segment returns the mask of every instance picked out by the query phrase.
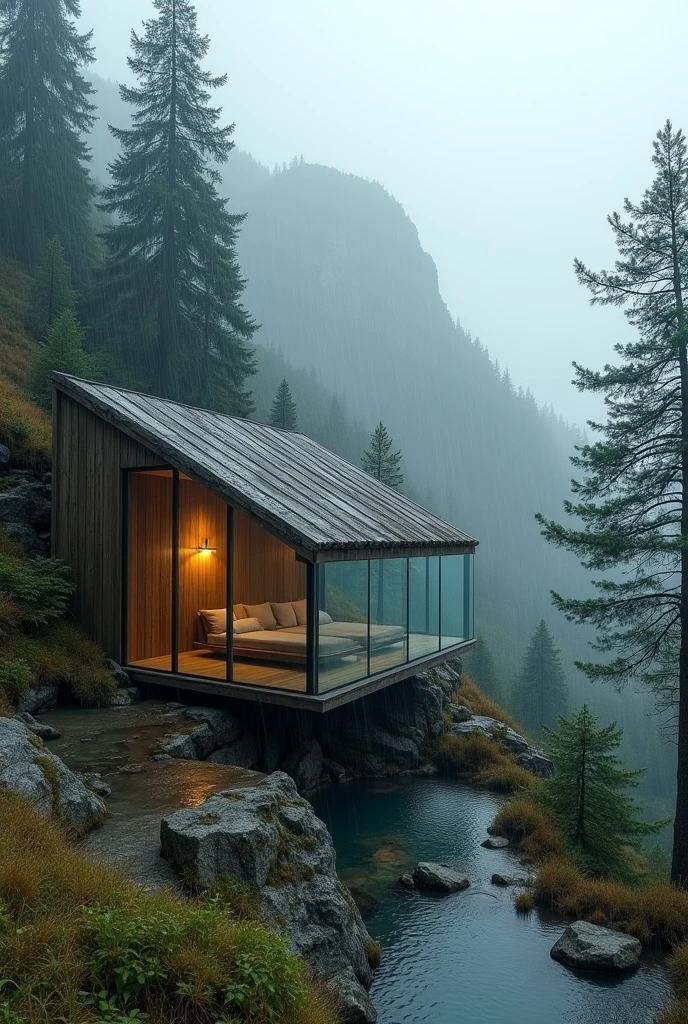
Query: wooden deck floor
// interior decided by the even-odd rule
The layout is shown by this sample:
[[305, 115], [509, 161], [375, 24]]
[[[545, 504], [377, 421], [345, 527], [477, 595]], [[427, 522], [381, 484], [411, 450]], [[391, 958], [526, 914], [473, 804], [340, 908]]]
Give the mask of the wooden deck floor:
[[[234, 659], [232, 682], [255, 686], [281, 689], [306, 693], [306, 676], [304, 668], [257, 661], [243, 661]], [[178, 659], [178, 670], [180, 674], [207, 678], [220, 682], [226, 682], [226, 659], [208, 651], [180, 652]], [[325, 661], [320, 672], [320, 691], [325, 692], [366, 677], [366, 666], [361, 659], [348, 658], [337, 661]], [[375, 675], [405, 664], [404, 649], [400, 643], [371, 653], [370, 675]], [[438, 638], [415, 633], [410, 636], [410, 653], [413, 660], [436, 653], [438, 649]], [[171, 659], [168, 655], [134, 662], [132, 666], [144, 669], [169, 672], [171, 668]], [[445, 638], [443, 646], [447, 646], [451, 638]], [[453, 638], [452, 643], [461, 643], [460, 638]]]

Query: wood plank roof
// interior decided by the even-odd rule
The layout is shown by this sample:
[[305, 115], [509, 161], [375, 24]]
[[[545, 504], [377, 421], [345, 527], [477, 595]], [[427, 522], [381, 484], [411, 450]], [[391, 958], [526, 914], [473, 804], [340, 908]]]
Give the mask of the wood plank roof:
[[302, 434], [282, 430], [258, 423], [54, 372], [54, 386], [154, 452], [164, 462], [196, 478], [235, 507], [248, 514], [310, 560], [459, 553], [474, 551], [477, 541]]

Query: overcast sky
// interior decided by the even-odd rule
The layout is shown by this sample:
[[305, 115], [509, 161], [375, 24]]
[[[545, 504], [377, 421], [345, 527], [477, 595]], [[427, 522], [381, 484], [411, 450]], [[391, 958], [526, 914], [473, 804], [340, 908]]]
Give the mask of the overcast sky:
[[[688, 4], [681, 0], [515, 0], [198, 0], [199, 27], [212, 37], [208, 68], [229, 77], [220, 99], [228, 118], [236, 122], [235, 143], [269, 166], [297, 155], [380, 181], [401, 203], [417, 226], [422, 244], [437, 264], [441, 292], [452, 314], [484, 342], [517, 383], [531, 386], [539, 400], [550, 402], [571, 421], [581, 422], [598, 407], [570, 386], [572, 359], [596, 366], [611, 356], [613, 343], [628, 336], [621, 312], [589, 307], [587, 294], [575, 281], [571, 262], [576, 255], [595, 267], [610, 266], [615, 256], [605, 214], [621, 207], [624, 195], [637, 199], [652, 178], [651, 142], [666, 117], [688, 130], [685, 42], [688, 32]], [[93, 27], [100, 75], [124, 81], [130, 31], [154, 10], [149, 0], [82, 0], [83, 27]]]

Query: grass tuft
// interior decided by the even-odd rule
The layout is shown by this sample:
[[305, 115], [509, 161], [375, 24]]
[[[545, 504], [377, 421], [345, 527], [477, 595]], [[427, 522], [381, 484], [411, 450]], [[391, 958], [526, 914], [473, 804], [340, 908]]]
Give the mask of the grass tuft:
[[532, 893], [528, 891], [524, 891], [517, 894], [514, 899], [514, 904], [518, 913], [524, 915], [530, 914], [536, 904]]
[[23, 396], [19, 386], [8, 378], [0, 376], [0, 441], [9, 447], [15, 464], [21, 467], [30, 468], [36, 471], [44, 471], [50, 468], [52, 450], [51, 441], [51, 423], [48, 415]]
[[517, 798], [502, 807], [493, 822], [492, 829], [495, 833], [506, 837], [516, 846], [523, 860], [528, 863], [539, 863], [551, 857], [563, 854], [565, 850], [565, 842], [550, 813], [544, 808], [526, 798]]
[[452, 696], [452, 702], [467, 706], [475, 714], [497, 719], [527, 738], [527, 735], [522, 725], [518, 722], [498, 703], [485, 695], [470, 675], [463, 675], [460, 688]]
[[238, 919], [221, 896], [180, 901], [165, 892], [153, 894], [129, 883], [119, 873], [80, 854], [67, 841], [57, 823], [41, 817], [16, 794], [0, 795], [0, 959], [3, 983], [0, 1019], [27, 1024], [50, 1024], [58, 1020], [94, 1024], [98, 1021], [148, 1020], [152, 1024], [206, 1024], [219, 1020], [245, 1024], [336, 1024], [336, 1010], [332, 996], [313, 984], [303, 963], [289, 952], [285, 941], [260, 922]]
[[379, 967], [382, 959], [383, 952], [383, 948], [380, 942], [371, 938], [365, 941], [365, 951], [367, 959], [371, 969], [375, 970]]
[[511, 793], [531, 789], [539, 783], [531, 773], [517, 765], [509, 755], [502, 750], [497, 741], [478, 733], [457, 736], [444, 731], [436, 740], [428, 742], [425, 752], [437, 765], [441, 773], [453, 777], [466, 777], [478, 784], [496, 792]]

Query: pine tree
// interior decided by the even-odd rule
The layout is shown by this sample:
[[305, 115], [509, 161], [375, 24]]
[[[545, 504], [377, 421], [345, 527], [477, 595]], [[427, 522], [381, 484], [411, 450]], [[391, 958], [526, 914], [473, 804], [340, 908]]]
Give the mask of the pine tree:
[[688, 485], [688, 325], [684, 306], [688, 275], [688, 164], [685, 137], [667, 122], [654, 141], [655, 179], [638, 205], [625, 200], [626, 222], [615, 212], [609, 219], [620, 256], [613, 272], [594, 272], [576, 260], [577, 278], [590, 289], [593, 303], [625, 306], [627, 319], [638, 329], [638, 339], [616, 347], [619, 363], [594, 372], [575, 364], [577, 388], [606, 396], [607, 422], [590, 425], [602, 438], [577, 448], [572, 463], [584, 476], [573, 484], [575, 501], [565, 503], [566, 511], [578, 519], [569, 529], [538, 516], [545, 538], [576, 553], [587, 568], [601, 572], [617, 569], [594, 583], [598, 595], [581, 601], [553, 595], [554, 603], [572, 620], [596, 626], [598, 650], [616, 655], [600, 664], [586, 663], [580, 666], [590, 677], [619, 683], [638, 675], [657, 690], [661, 701], [677, 706], [678, 740], [677, 793], [671, 879], [676, 884], [688, 888]]
[[514, 687], [512, 701], [514, 714], [532, 732], [537, 733], [544, 726], [551, 726], [557, 721], [557, 717], [565, 713], [567, 701], [567, 688], [558, 650], [544, 620], [540, 620], [530, 640], [524, 655], [522, 666]]
[[94, 60], [90, 33], [78, 35], [74, 22], [80, 15], [79, 0], [0, 0], [0, 149], [2, 153], [0, 189], [0, 229], [5, 235], [5, 243], [30, 267], [35, 266], [43, 240], [58, 235], [64, 242], [71, 265], [83, 265], [89, 252], [89, 215], [93, 191], [85, 164], [90, 158], [84, 138], [95, 121], [89, 97], [93, 90], [80, 71]]
[[402, 456], [400, 451], [392, 452], [393, 441], [389, 436], [384, 425], [381, 420], [371, 435], [369, 446], [362, 455], [362, 465], [365, 472], [396, 490], [400, 490], [403, 483], [403, 476], [399, 468]]
[[148, 380], [163, 396], [201, 403], [239, 415], [248, 415], [253, 406], [244, 381], [256, 370], [248, 342], [257, 327], [238, 300], [244, 288], [234, 246], [244, 215], [231, 215], [217, 190], [219, 175], [210, 162], [225, 163], [232, 146], [233, 125], [220, 126], [221, 110], [209, 105], [210, 91], [224, 85], [227, 76], [214, 77], [200, 67], [209, 47], [209, 38], [198, 35], [195, 10], [190, 0], [153, 0], [158, 17], [144, 22], [144, 34], [130, 36], [133, 54], [127, 61], [138, 82], [136, 87], [119, 87], [123, 100], [135, 108], [130, 129], [110, 128], [123, 151], [111, 167], [112, 184], [103, 192], [102, 210], [118, 218], [106, 234], [109, 288], [115, 304], [113, 348], [121, 343], [121, 324], [128, 324], [129, 345], [119, 353], [120, 366], [131, 360], [140, 379]]
[[51, 374], [53, 370], [84, 377], [96, 376], [98, 372], [97, 360], [83, 350], [83, 332], [72, 310], [67, 309], [54, 318], [47, 332], [46, 340], [35, 351], [29, 373], [29, 391], [32, 398], [47, 411], [51, 409], [52, 399]]
[[30, 318], [30, 325], [37, 338], [43, 339], [54, 318], [66, 310], [74, 310], [76, 295], [71, 285], [71, 272], [58, 237], [54, 237], [45, 243], [42, 259], [33, 278]]
[[499, 683], [494, 658], [483, 636], [479, 634], [473, 648], [464, 661], [466, 671], [478, 684], [481, 690], [488, 696], [497, 701], [501, 701], [503, 697], [502, 689]]
[[622, 876], [628, 872], [621, 850], [624, 845], [636, 846], [643, 837], [657, 833], [667, 823], [663, 822], [648, 823], [638, 820], [640, 809], [626, 791], [638, 785], [646, 770], [627, 771], [616, 754], [621, 742], [622, 732], [614, 723], [604, 727], [597, 727], [598, 719], [592, 716], [586, 704], [570, 719], [559, 717], [556, 729], [545, 728], [549, 740], [548, 752], [554, 763], [556, 774], [543, 785], [541, 798], [554, 812], [569, 842], [579, 852], [587, 867], [595, 872]]
[[286, 379], [283, 378], [277, 390], [275, 399], [272, 406], [270, 417], [270, 425], [283, 429], [293, 431], [298, 431], [298, 421], [295, 401], [294, 403], [288, 383]]

